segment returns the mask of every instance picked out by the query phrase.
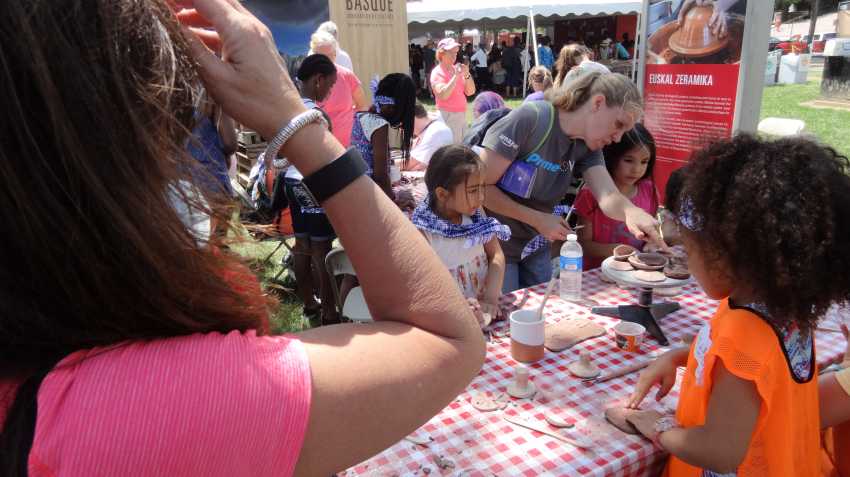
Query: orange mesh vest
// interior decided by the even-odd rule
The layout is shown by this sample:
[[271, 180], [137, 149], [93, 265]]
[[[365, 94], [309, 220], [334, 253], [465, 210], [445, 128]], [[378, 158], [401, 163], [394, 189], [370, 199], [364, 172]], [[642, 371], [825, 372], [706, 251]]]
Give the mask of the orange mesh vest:
[[[681, 390], [676, 417], [683, 427], [699, 426], [705, 422], [712, 385], [712, 372], [717, 359], [721, 359], [725, 368], [738, 377], [754, 383], [761, 401], [760, 411], [747, 454], [737, 470], [736, 476], [804, 477], [820, 475], [819, 420], [817, 374], [813, 342], [807, 356], [802, 356], [801, 348], [790, 348], [786, 353], [786, 343], [777, 331], [766, 321], [749, 309], [730, 306], [728, 299], [722, 301], [712, 319], [704, 326], [691, 348]], [[671, 477], [717, 475], [686, 463], [671, 455], [664, 475]], [[796, 377], [790, 366], [799, 366], [810, 359], [807, 375]]]

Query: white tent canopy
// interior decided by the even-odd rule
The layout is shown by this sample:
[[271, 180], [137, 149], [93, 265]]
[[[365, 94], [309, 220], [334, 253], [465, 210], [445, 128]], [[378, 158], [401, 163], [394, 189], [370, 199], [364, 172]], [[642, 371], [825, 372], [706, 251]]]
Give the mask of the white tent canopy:
[[514, 19], [528, 16], [530, 7], [534, 15], [539, 17], [562, 16], [592, 16], [637, 13], [641, 11], [642, 0], [423, 0], [407, 2], [407, 16], [409, 24], [418, 23], [474, 22], [484, 20]]

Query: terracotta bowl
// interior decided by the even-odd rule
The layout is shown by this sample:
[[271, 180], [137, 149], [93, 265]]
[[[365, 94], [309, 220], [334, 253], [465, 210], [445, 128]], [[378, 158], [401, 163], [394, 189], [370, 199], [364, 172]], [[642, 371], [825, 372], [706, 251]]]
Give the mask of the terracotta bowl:
[[637, 251], [635, 248], [629, 245], [620, 245], [615, 247], [613, 251], [613, 257], [618, 261], [627, 261], [630, 256], [634, 255]]
[[663, 255], [658, 253], [638, 253], [628, 258], [629, 263], [637, 269], [640, 270], [662, 270], [668, 262], [668, 258]]
[[719, 51], [727, 45], [729, 41], [728, 35], [723, 38], [718, 38], [713, 34], [709, 25], [709, 21], [713, 13], [713, 6], [694, 6], [687, 13], [682, 26], [670, 36], [669, 43], [670, 49], [676, 53], [687, 56], [698, 57], [710, 55]]

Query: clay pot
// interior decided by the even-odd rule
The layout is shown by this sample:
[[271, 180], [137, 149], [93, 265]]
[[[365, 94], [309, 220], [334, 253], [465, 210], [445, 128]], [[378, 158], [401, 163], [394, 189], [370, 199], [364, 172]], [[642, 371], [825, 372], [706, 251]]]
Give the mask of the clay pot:
[[680, 29], [673, 33], [669, 40], [670, 49], [677, 53], [685, 56], [696, 57], [708, 56], [719, 51], [727, 45], [729, 41], [728, 35], [723, 38], [718, 38], [712, 33], [709, 22], [714, 10], [714, 6], [694, 6], [688, 12]]
[[740, 63], [743, 36], [744, 20], [741, 15], [730, 14], [727, 23], [728, 33], [727, 48], [724, 52], [722, 49], [713, 55], [696, 57], [677, 53], [669, 48], [670, 38], [679, 28], [678, 21], [673, 21], [665, 24], [649, 36], [647, 44], [648, 64], [698, 63], [704, 63], [708, 64], [719, 63]]
[[662, 270], [668, 263], [668, 258], [659, 253], [638, 253], [628, 258], [629, 263], [638, 270]]
[[613, 255], [616, 261], [627, 261], [630, 256], [634, 255], [637, 251], [635, 248], [629, 245], [619, 245], [613, 249]]

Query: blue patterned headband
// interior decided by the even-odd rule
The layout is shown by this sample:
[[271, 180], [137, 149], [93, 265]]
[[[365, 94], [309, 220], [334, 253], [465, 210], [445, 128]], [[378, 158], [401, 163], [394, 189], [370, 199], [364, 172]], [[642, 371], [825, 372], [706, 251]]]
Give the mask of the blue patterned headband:
[[677, 216], [677, 221], [688, 230], [692, 232], [697, 232], [703, 229], [703, 218], [695, 209], [694, 203], [690, 196], [685, 196], [680, 200], [679, 212]]
[[382, 105], [394, 105], [395, 103], [393, 98], [381, 95], [376, 95], [374, 98], [374, 102], [377, 112], [380, 113]]

